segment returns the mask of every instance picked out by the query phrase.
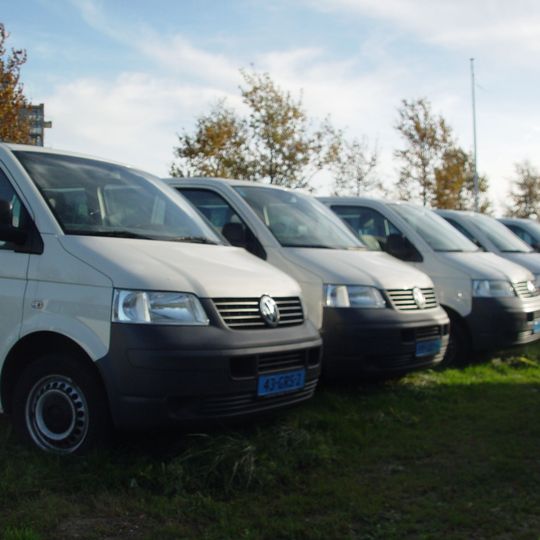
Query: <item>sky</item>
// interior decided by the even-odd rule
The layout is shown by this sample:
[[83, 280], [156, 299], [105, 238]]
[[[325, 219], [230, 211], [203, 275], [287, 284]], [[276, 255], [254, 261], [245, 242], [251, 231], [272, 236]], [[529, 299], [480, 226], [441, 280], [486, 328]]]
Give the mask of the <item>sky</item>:
[[[388, 186], [397, 180], [399, 164], [392, 153], [403, 144], [395, 128], [398, 107], [403, 99], [428, 98], [435, 114], [441, 114], [452, 128], [459, 144], [469, 152], [473, 146], [470, 58], [474, 58], [476, 81], [477, 156], [479, 173], [487, 175], [495, 211], [502, 214], [516, 163], [527, 159], [535, 166], [540, 166], [540, 61], [540, 2], [527, 0], [300, 0], [25, 0], [0, 0], [0, 20], [11, 34], [7, 46], [26, 48], [29, 57], [21, 72], [26, 96], [34, 103], [45, 103], [46, 118], [53, 121], [53, 128], [46, 131], [45, 146], [100, 156], [139, 167], [160, 176], [168, 176], [178, 132], [192, 132], [197, 116], [206, 113], [220, 98], [241, 111], [240, 89], [242, 67], [268, 73], [277, 84], [302, 99], [309, 117], [321, 120], [327, 116], [351, 138], [365, 138], [381, 152], [378, 173]], [[328, 194], [332, 186], [323, 174], [315, 184], [319, 194]]]

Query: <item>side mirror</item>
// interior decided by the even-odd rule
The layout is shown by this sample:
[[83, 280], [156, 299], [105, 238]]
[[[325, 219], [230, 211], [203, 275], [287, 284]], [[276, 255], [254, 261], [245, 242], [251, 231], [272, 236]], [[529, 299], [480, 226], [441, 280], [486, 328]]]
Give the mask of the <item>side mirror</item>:
[[224, 225], [222, 231], [223, 236], [228, 240], [231, 245], [238, 247], [246, 248], [246, 231], [244, 225], [241, 223], [235, 223], [229, 222]]
[[421, 255], [411, 242], [405, 236], [398, 234], [389, 234], [386, 240], [385, 251], [391, 255], [402, 260], [412, 262], [422, 262], [423, 259]]
[[12, 226], [12, 211], [10, 202], [5, 200], [0, 200], [0, 241], [11, 242], [17, 245], [23, 245], [27, 239], [27, 232]]

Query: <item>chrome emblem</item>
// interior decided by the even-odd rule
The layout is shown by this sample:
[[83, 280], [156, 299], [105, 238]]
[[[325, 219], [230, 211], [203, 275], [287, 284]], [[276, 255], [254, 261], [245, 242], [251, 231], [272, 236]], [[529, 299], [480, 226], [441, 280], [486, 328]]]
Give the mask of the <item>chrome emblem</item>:
[[420, 288], [416, 287], [415, 286], [412, 290], [413, 298], [416, 304], [419, 309], [424, 309], [427, 303], [426, 297], [424, 295]]
[[263, 295], [260, 299], [259, 303], [259, 307], [260, 313], [264, 321], [268, 326], [272, 327], [276, 327], [279, 323], [280, 315], [278, 307], [274, 299], [267, 295]]
[[527, 281], [527, 288], [530, 294], [533, 295], [536, 291], [536, 287], [533, 281]]

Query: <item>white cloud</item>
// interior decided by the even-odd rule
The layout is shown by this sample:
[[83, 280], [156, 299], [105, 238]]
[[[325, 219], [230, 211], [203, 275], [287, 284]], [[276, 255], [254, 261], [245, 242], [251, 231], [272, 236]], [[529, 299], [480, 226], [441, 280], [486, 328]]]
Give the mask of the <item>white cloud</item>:
[[143, 24], [132, 26], [119, 24], [108, 17], [104, 10], [105, 5], [98, 0], [70, 0], [87, 24], [97, 31], [128, 48], [134, 49], [146, 57], [153, 69], [158, 67], [167, 73], [181, 74], [208, 81], [230, 85], [237, 82], [239, 65], [220, 53], [210, 53], [202, 49], [194, 47], [182, 34], [165, 35]]
[[203, 80], [212, 80], [214, 84], [219, 83], [231, 86], [238, 81], [238, 70], [241, 66], [223, 55], [204, 51], [193, 46], [182, 35], [177, 35], [167, 38], [156, 36], [152, 33], [147, 31], [135, 45], [138, 50], [154, 62], [159, 63], [162, 68], [170, 72], [187, 74]]
[[196, 116], [208, 110], [210, 104], [227, 94], [211, 87], [180, 85], [174, 79], [156, 78], [141, 73], [126, 73], [111, 81], [95, 79], [81, 79], [57, 86], [51, 94], [43, 97], [47, 110], [47, 116], [53, 120], [53, 128], [45, 134], [47, 145], [69, 150], [92, 154], [135, 165], [159, 175], [165, 175], [173, 158], [172, 149], [176, 142], [176, 134], [184, 128], [190, 128]]
[[342, 12], [369, 18], [387, 21], [399, 28], [412, 32], [425, 41], [461, 50], [470, 51], [475, 48], [492, 50], [495, 46], [504, 56], [511, 55], [517, 58], [524, 54], [534, 53], [540, 51], [540, 4], [533, 0], [515, 0], [511, 2], [504, 0], [432, 0], [305, 0], [310, 5], [328, 12]]

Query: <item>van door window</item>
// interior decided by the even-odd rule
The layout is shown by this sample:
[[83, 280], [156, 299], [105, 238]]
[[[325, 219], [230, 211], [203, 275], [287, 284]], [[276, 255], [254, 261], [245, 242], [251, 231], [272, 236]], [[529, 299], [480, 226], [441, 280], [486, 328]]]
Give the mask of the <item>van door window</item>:
[[449, 217], [443, 216], [445, 220], [449, 223], [462, 234], [478, 246], [485, 250], [485, 248], [475, 236], [468, 230], [455, 220]]
[[522, 228], [518, 226], [512, 224], [510, 225], [506, 225], [508, 228], [522, 240], [528, 244], [532, 246], [535, 243], [533, 237], [526, 231]]
[[377, 211], [368, 207], [352, 206], [337, 206], [332, 206], [332, 210], [338, 215], [371, 250], [385, 250], [387, 237], [391, 234], [402, 234], [388, 219]]
[[377, 251], [384, 251], [403, 260], [414, 262], [422, 262], [422, 256], [414, 246], [403, 234], [399, 229], [382, 214], [376, 210], [368, 207], [358, 206], [352, 206], [332, 205], [331, 208], [354, 232], [363, 243], [367, 245], [370, 250]]
[[210, 190], [204, 189], [182, 188], [177, 188], [180, 193], [189, 200], [220, 234], [222, 234], [231, 244], [239, 247], [243, 247], [253, 254], [263, 259], [266, 259], [266, 252], [256, 237], [231, 205], [220, 195]]
[[[26, 211], [21, 203], [20, 199], [15, 192], [10, 182], [4, 172], [0, 168], [0, 201], [3, 201], [0, 212], [10, 213], [8, 217], [10, 223], [4, 223], [10, 225], [15, 228], [23, 230], [28, 222]], [[10, 242], [0, 241], [0, 249], [5, 249], [14, 250], [14, 245]], [[1, 222], [5, 222], [3, 218]]]

